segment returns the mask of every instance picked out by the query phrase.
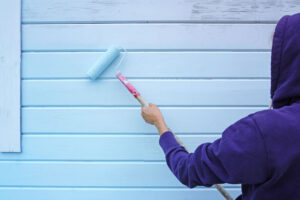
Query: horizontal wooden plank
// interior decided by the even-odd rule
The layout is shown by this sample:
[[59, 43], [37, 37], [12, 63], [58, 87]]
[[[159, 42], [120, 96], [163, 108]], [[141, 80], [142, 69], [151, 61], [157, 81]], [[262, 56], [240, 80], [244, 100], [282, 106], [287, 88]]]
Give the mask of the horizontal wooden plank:
[[[23, 135], [23, 153], [9, 153], [11, 154], [4, 153], [0, 154], [0, 160], [84, 160], [88, 161], [95, 160], [104, 160], [108, 161], [123, 160], [132, 160], [130, 161], [139, 160], [165, 160], [164, 155], [158, 143], [159, 139], [158, 135], [104, 135]], [[180, 135], [179, 137], [185, 145], [190, 151], [194, 151], [197, 146], [205, 142], [212, 142], [221, 136], [219, 135]]]
[[[269, 52], [158, 52], [131, 52], [123, 54], [100, 76], [103, 78], [114, 78], [116, 70], [120, 70], [129, 78], [135, 77], [156, 78], [232, 78], [251, 78], [255, 77], [262, 78], [270, 77], [270, 64], [271, 56]], [[22, 60], [22, 77], [26, 79], [35, 78], [87, 78], [86, 74], [89, 69], [103, 54], [102, 52], [74, 52], [72, 53], [64, 52], [62, 53], [23, 53]], [[123, 55], [125, 57], [120, 66], [118, 64]]]
[[157, 21], [219, 21], [248, 21], [255, 22], [276, 21], [283, 15], [299, 12], [300, 8], [298, 0], [284, 1], [276, 1], [264, 0], [254, 1], [250, 0], [236, 1], [227, 0], [223, 1], [197, 0], [190, 1], [178, 0], [145, 0], [141, 1], [137, 0], [122, 0], [114, 1], [92, 0], [45, 0], [42, 2], [38, 0], [24, 0], [23, 7], [23, 22], [30, 23], [61, 22], [108, 22], [117, 21], [121, 22], [132, 21], [142, 21], [146, 22]]
[[[270, 80], [131, 80], [131, 82], [141, 93], [144, 99], [159, 105], [170, 105], [174, 106], [182, 105], [186, 106], [205, 105], [235, 105], [268, 105], [270, 97], [269, 96]], [[23, 93], [22, 98], [22, 106], [39, 106], [44, 105], [59, 106], [63, 105], [72, 106], [85, 105], [92, 106], [111, 106], [117, 105], [130, 106], [139, 104], [121, 83], [119, 80], [102, 80], [98, 81], [82, 80], [29, 80], [23, 81], [22, 88]]]
[[[97, 188], [0, 188], [0, 198], [8, 200], [19, 199], [42, 200], [83, 200], [81, 199], [96, 200], [102, 199], [109, 200], [131, 199], [148, 200], [167, 200], [165, 199], [180, 200], [184, 199], [187, 200], [208, 200], [206, 199], [222, 200], [224, 199], [221, 195], [216, 189], [212, 188], [207, 189], [202, 188], [190, 190], [191, 189], [181, 189], [177, 188], [173, 189], [169, 189], [163, 188], [159, 189], [151, 188], [128, 188], [123, 189]], [[241, 189], [237, 188], [230, 188], [226, 190], [234, 197], [237, 197], [241, 193]]]
[[[165, 162], [57, 162], [49, 161], [51, 162], [21, 161], [1, 161], [0, 182], [0, 186], [21, 186], [29, 187], [33, 186], [46, 187], [97, 187], [174, 187], [184, 187], [171, 172]], [[239, 185], [227, 185], [233, 187], [239, 187]]]
[[200, 49], [207, 49], [211, 50], [218, 49], [230, 49], [269, 50], [271, 47], [271, 37], [275, 28], [275, 24], [55, 24], [39, 25], [23, 25], [22, 33], [22, 48], [26, 51], [36, 51], [40, 50], [47, 51], [71, 51], [102, 50], [107, 48], [112, 44], [121, 46], [129, 50], [139, 50], [143, 49], [154, 50], [187, 49], [191, 50]]
[[[1, 161], [0, 182], [0, 186], [65, 186], [63, 187], [72, 186], [91, 186], [106, 187], [110, 186], [115, 187], [133, 187], [170, 186], [177, 187], [181, 185], [172, 174], [165, 163], [157, 163], [149, 162], [145, 163], [139, 162], [64, 162], [33, 162], [25, 161], [21, 162], [7, 161]], [[11, 174], [15, 175], [12, 178]]]
[[[105, 108], [98, 107], [94, 108], [63, 108], [22, 108], [22, 129], [24, 133], [99, 133], [112, 134], [117, 133], [140, 134], [157, 133], [156, 129], [152, 126], [144, 122], [140, 114], [140, 108], [122, 107], [117, 107], [113, 108], [109, 107]], [[208, 108], [190, 107], [182, 108], [171, 107], [169, 108], [162, 108], [161, 110], [165, 117], [166, 122], [169, 126], [176, 133], [220, 133], [228, 126], [244, 116], [262, 109], [263, 108]]]

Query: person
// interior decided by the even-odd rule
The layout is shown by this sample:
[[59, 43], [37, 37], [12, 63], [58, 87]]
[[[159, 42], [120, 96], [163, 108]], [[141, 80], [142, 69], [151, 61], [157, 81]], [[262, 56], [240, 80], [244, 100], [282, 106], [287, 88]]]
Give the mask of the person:
[[160, 135], [159, 143], [165, 153], [167, 165], [180, 182], [191, 188], [198, 186], [209, 186], [222, 183], [242, 184], [242, 194], [236, 199], [251, 200], [286, 199], [291, 200], [295, 199], [300, 200], [300, 191], [299, 187], [300, 181], [300, 13], [289, 16], [285, 16], [279, 20], [274, 33], [271, 60], [271, 96], [273, 109], [263, 110], [249, 115], [239, 120], [230, 126], [222, 133], [222, 137], [211, 143], [204, 143], [197, 147], [194, 153], [188, 153], [183, 146], [178, 143], [173, 134], [168, 128], [158, 107], [152, 104], [148, 107], [142, 107], [142, 115], [145, 121], [156, 126]]

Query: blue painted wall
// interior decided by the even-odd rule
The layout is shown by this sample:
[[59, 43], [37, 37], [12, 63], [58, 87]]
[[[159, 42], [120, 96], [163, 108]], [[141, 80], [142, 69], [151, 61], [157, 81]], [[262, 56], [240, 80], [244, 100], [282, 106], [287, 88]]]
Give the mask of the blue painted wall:
[[[222, 199], [221, 195], [213, 188], [199, 187], [191, 190], [181, 185], [174, 177], [165, 164], [163, 154], [158, 144], [158, 136], [154, 127], [144, 123], [140, 115], [140, 108], [138, 104], [114, 76], [115, 65], [105, 72], [102, 79], [95, 82], [89, 81], [85, 73], [110, 44], [120, 45], [130, 51], [120, 69], [143, 95], [146, 100], [159, 105], [169, 126], [183, 141], [192, 152], [199, 144], [217, 139], [225, 128], [240, 118], [258, 110], [266, 109], [269, 99], [269, 89], [271, 36], [277, 20], [282, 15], [300, 10], [296, 1], [270, 3], [270, 1], [235, 1], [197, 1], [169, 0], [163, 1], [113, 0], [109, 1], [95, 0], [23, 0], [22, 13], [22, 153], [0, 153], [0, 199], [56, 200], [103, 199], [177, 200], [182, 199]], [[240, 193], [239, 185], [224, 185], [234, 197]]]

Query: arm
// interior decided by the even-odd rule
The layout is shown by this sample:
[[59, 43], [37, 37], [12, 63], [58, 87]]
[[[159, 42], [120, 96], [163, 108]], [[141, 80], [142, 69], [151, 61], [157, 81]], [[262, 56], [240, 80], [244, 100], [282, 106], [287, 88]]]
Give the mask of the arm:
[[[221, 138], [211, 143], [205, 143], [198, 146], [194, 153], [188, 153], [176, 140], [172, 132], [163, 130], [164, 131], [160, 138], [160, 144], [166, 156], [166, 160], [169, 167], [179, 181], [191, 188], [198, 185], [209, 186], [214, 184], [227, 182], [228, 183], [256, 184], [261, 183], [267, 179], [268, 172], [267, 169], [267, 157], [264, 142], [261, 134], [257, 128], [256, 124], [251, 116], [245, 118], [240, 120], [229, 127], [224, 132]], [[157, 113], [152, 122], [161, 121], [161, 117]], [[142, 116], [149, 121], [149, 113]]]
[[161, 122], [157, 122], [155, 125], [158, 131], [160, 136], [164, 133], [168, 131], [168, 130], [167, 126], [164, 121], [159, 121]]
[[198, 185], [207, 186], [220, 183], [230, 183], [235, 184], [239, 183], [244, 184], [258, 184], [264, 182], [268, 178], [267, 161], [267, 157], [264, 142], [262, 136], [258, 133], [252, 118], [250, 117], [245, 117], [226, 129], [222, 135], [222, 138], [218, 139], [212, 143], [205, 143], [198, 146], [194, 153], [188, 153], [183, 147], [179, 145], [171, 132], [164, 133], [160, 138], [160, 144], [163, 149], [166, 156], [166, 160], [169, 167], [176, 177], [185, 185], [192, 188]]

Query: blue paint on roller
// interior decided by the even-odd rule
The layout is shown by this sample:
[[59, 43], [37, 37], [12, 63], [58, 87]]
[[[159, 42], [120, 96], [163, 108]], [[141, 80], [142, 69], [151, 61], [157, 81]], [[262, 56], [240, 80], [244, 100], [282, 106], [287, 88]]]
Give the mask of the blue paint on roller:
[[97, 62], [91, 67], [87, 73], [87, 74], [91, 79], [95, 80], [107, 69], [120, 54], [120, 50], [119, 48], [115, 46], [111, 46]]

